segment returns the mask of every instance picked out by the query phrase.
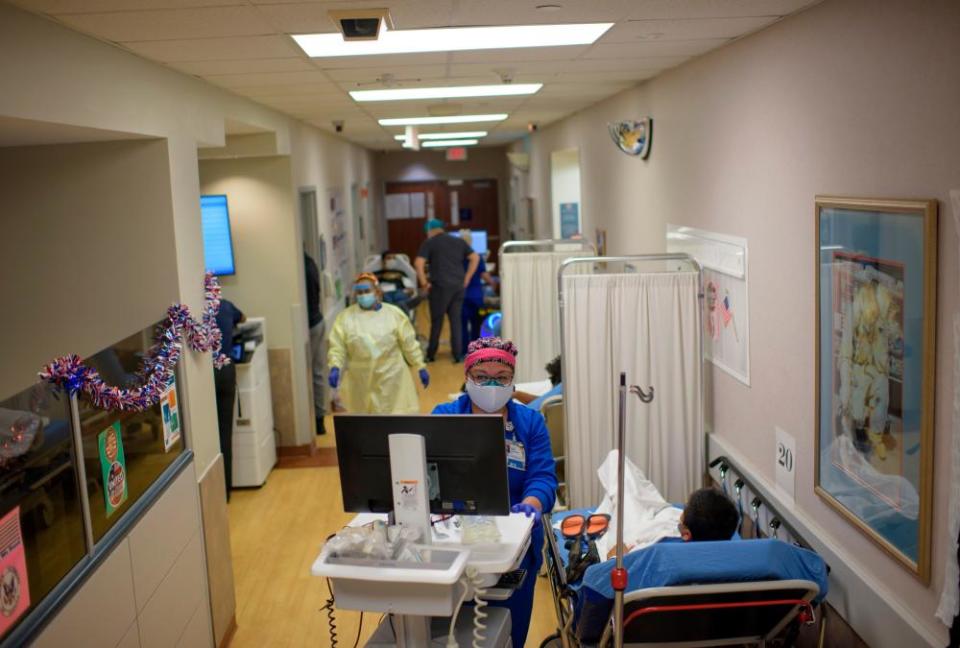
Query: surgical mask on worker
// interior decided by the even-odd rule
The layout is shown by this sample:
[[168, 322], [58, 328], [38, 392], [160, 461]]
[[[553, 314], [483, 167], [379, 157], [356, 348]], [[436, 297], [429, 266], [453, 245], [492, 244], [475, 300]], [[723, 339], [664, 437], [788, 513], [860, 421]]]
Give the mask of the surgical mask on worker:
[[392, 270], [396, 270], [400, 267], [396, 259], [388, 259], [385, 263], [386, 269]]
[[472, 402], [480, 409], [489, 413], [495, 413], [502, 409], [511, 399], [514, 391], [514, 384], [501, 385], [493, 381], [482, 384], [475, 383], [472, 379], [468, 378], [466, 382], [466, 390]]
[[376, 296], [372, 293], [365, 293], [357, 296], [357, 302], [361, 308], [365, 310], [369, 310], [373, 308], [376, 304], [377, 300]]

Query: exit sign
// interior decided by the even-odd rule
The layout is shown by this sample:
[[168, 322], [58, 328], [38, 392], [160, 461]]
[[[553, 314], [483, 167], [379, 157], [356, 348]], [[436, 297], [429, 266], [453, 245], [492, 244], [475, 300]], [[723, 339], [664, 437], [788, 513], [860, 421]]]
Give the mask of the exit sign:
[[467, 158], [467, 149], [464, 147], [451, 147], [446, 149], [446, 160], [451, 161], [465, 161]]

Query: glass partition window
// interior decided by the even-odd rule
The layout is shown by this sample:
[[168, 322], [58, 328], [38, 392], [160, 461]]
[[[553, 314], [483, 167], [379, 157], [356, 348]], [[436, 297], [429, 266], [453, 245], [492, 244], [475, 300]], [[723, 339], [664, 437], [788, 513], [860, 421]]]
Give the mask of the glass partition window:
[[[142, 412], [121, 412], [101, 410], [80, 399], [79, 414], [87, 482], [86, 495], [89, 500], [94, 540], [98, 541], [146, 491], [183, 450], [183, 424], [176, 381], [172, 381], [161, 402]], [[155, 327], [151, 326], [85, 360], [87, 365], [97, 370], [108, 384], [129, 387], [136, 385], [135, 372], [147, 350], [152, 346]]]
[[0, 402], [0, 637], [6, 635], [86, 554], [82, 515], [75, 469], [75, 453], [69, 400], [62, 392], [46, 384], [37, 384]]

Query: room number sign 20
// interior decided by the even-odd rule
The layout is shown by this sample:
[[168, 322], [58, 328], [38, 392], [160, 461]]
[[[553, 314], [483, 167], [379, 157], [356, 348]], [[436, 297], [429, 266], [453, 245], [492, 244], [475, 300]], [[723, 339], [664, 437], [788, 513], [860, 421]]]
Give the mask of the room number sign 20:
[[794, 503], [795, 485], [795, 472], [796, 450], [794, 437], [781, 428], [776, 427], [775, 460], [775, 471], [776, 483], [782, 493], [788, 497], [790, 503]]

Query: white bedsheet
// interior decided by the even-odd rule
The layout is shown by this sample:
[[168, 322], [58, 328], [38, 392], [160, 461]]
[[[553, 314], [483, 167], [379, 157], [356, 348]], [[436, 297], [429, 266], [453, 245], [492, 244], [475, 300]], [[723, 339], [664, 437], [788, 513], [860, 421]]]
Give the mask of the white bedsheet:
[[[631, 550], [641, 549], [668, 537], [679, 537], [678, 522], [682, 512], [664, 499], [656, 488], [630, 459], [625, 457], [624, 544]], [[609, 529], [604, 536], [597, 540], [596, 545], [601, 559], [605, 559], [609, 551], [615, 546], [617, 531], [617, 472], [618, 450], [611, 450], [597, 472], [605, 493], [595, 512], [609, 514], [611, 518]]]

